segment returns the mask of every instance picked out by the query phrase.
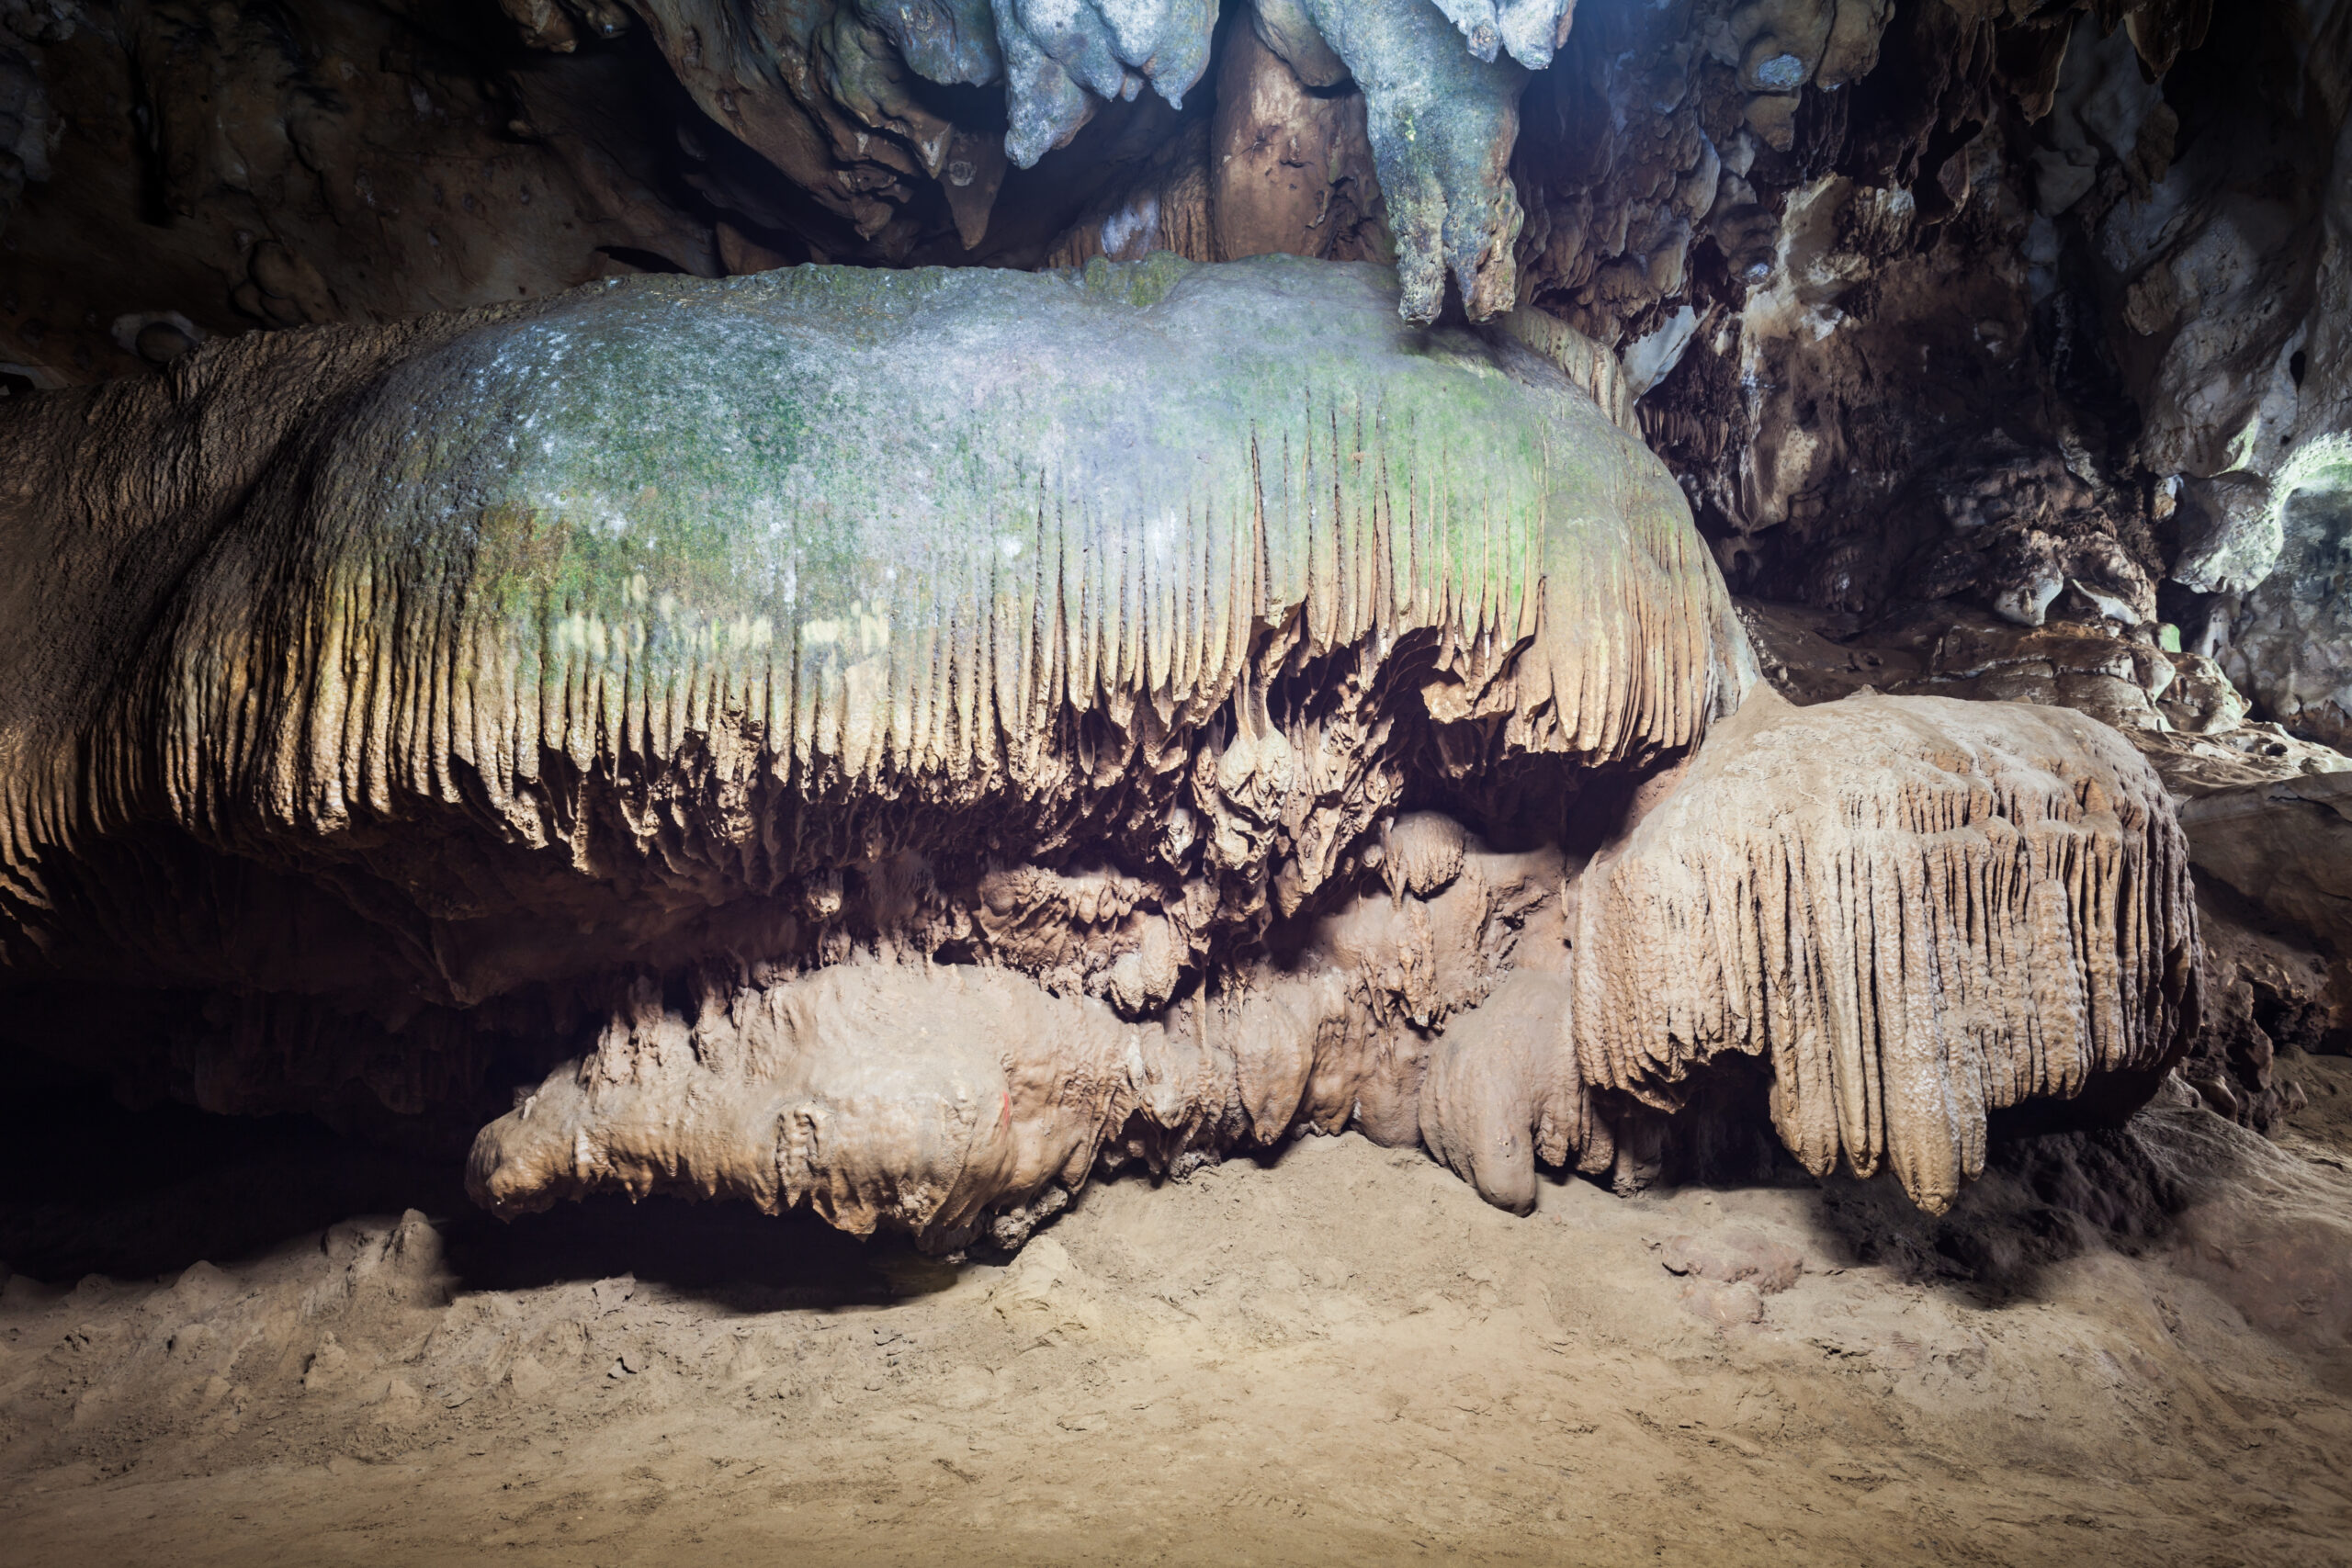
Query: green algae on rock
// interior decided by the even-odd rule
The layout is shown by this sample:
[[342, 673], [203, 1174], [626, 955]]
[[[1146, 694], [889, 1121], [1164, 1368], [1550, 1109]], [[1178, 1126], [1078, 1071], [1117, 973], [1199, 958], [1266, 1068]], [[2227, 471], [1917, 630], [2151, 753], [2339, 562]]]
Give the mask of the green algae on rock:
[[[160, 380], [45, 399], [10, 423], [9, 597], [0, 651], [19, 700], [0, 723], [9, 963], [46, 973], [118, 943], [69, 891], [84, 850], [143, 857], [155, 835], [366, 888], [358, 943], [385, 942], [384, 964], [223, 955], [217, 933], [165, 943], [157, 982], [332, 996], [400, 1020], [623, 964], [673, 964], [719, 939], [802, 963], [835, 920], [865, 921], [855, 867], [909, 851], [968, 888], [987, 861], [1055, 863], [1116, 837], [1141, 904], [1173, 921], [1176, 973], [1356, 869], [1412, 768], [1471, 787], [1513, 756], [1639, 769], [1688, 747], [1737, 695], [1746, 655], [1717, 573], [1669, 477], [1521, 333], [1421, 329], [1398, 321], [1390, 273], [1281, 258], [1197, 267], [1167, 257], [1064, 275], [805, 268], [718, 284], [650, 278], [396, 327], [322, 329], [209, 344]], [[1144, 941], [1138, 923], [1067, 960], [1091, 988]]]

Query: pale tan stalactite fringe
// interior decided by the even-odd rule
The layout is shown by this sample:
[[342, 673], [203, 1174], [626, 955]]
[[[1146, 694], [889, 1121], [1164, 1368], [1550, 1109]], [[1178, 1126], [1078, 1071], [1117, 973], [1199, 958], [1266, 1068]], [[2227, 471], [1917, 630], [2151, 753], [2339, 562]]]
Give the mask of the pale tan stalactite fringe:
[[[85, 833], [161, 817], [225, 845], [252, 831], [334, 840], [358, 818], [395, 820], [420, 805], [456, 809], [519, 847], [570, 842], [578, 871], [608, 875], [619, 847], [674, 875], [743, 874], [767, 822], [745, 802], [775, 788], [815, 803], [899, 799], [953, 809], [1096, 789], [1133, 757], [1165, 773], [1248, 686], [1342, 649], [1383, 659], [1408, 637], [1436, 638], [1431, 690], [1445, 719], [1502, 719], [1508, 747], [1596, 763], [1690, 746], [1737, 696], [1745, 652], [1718, 574], [1669, 476], [1540, 354], [1389, 325], [1390, 285], [1377, 269], [1261, 262], [1194, 268], [1163, 256], [1129, 271], [1166, 276], [1132, 300], [1127, 282], [987, 273], [891, 275], [810, 267], [716, 285], [661, 280], [401, 330], [328, 329], [208, 347], [172, 379], [94, 390], [76, 420], [151, 457], [137, 474], [103, 462], [17, 500], [50, 605], [85, 601], [92, 532], [187, 561], [132, 637], [87, 660], [112, 677], [37, 693], [6, 738], [0, 856], [36, 905], [41, 859]], [[31, 617], [8, 662], [41, 662], [35, 640], [87, 641], [89, 627], [60, 609]], [[335, 358], [305, 417], [277, 360]], [[591, 845], [588, 798], [614, 784], [624, 844]], [[1115, 743], [1093, 755], [1069, 745], [1091, 714], [1108, 719]], [[1277, 744], [1240, 774], [1287, 794]], [[28, 427], [27, 445], [75, 446]]]
[[[321, 1018], [436, 1021], [388, 1048], [469, 1036], [510, 998], [587, 998], [605, 1037], [477, 1144], [476, 1190], [504, 1211], [606, 1185], [729, 1194], [947, 1237], [1119, 1158], [1163, 1168], [1309, 1126], [1428, 1145], [1498, 1204], [1532, 1204], [1536, 1161], [1605, 1169], [1635, 1100], [1667, 1109], [1724, 1052], [1767, 1061], [1780, 1134], [1811, 1169], [1894, 1168], [1921, 1204], [1941, 1207], [1983, 1164], [1988, 1111], [2163, 1064], [2194, 1018], [2195, 920], [2180, 831], [2154, 773], [2112, 730], [2054, 709], [1869, 696], [1798, 713], [1750, 682], [1753, 667], [1722, 580], [1670, 474], [1626, 432], [1629, 402], [1570, 333], [1522, 318], [1482, 334], [1399, 323], [1392, 273], [1285, 258], [1202, 267], [1165, 258], [1062, 276], [806, 267], [718, 284], [657, 278], [395, 329], [326, 329], [208, 345], [157, 379], [40, 402], [0, 434], [0, 959], [251, 998], [324, 996]], [[1556, 844], [1497, 851], [1411, 802], [1415, 782], [1478, 792], [1535, 759], [1568, 807], [1583, 769], [1648, 778], [1629, 835], [1573, 882]], [[239, 944], [189, 925], [188, 866], [281, 879], [235, 909], [357, 919], [346, 938]], [[613, 1004], [633, 977], [692, 973], [706, 1005]]]
[[1681, 786], [1586, 874], [1573, 966], [1577, 1050], [1588, 1078], [1670, 1108], [1691, 1073], [1724, 1052], [1765, 1056], [1773, 1073], [1772, 1115], [1782, 1140], [1817, 1175], [1844, 1160], [1864, 1176], [1888, 1164], [1920, 1205], [1939, 1212], [1984, 1166], [1987, 1111], [2036, 1097], [2075, 1096], [2094, 1074], [2161, 1066], [2195, 1028], [2197, 924], [2186, 842], [2160, 782], [2144, 760], [2111, 729], [2064, 709], [1865, 695], [1800, 710], [1761, 688], [1708, 740]]
[[[1075, 1190], [1100, 1168], [1134, 1160], [1163, 1172], [1193, 1157], [1351, 1126], [1392, 1145], [1427, 1140], [1495, 1202], [1532, 1207], [1534, 1156], [1605, 1170], [1612, 1151], [1564, 1051], [1564, 980], [1514, 963], [1559, 961], [1556, 902], [1564, 867], [1557, 852], [1495, 853], [1456, 831], [1451, 862], [1421, 860], [1410, 885], [1362, 897], [1315, 926], [1295, 962], [1241, 968], [1148, 1018], [1124, 1018], [1101, 998], [1055, 994], [1009, 967], [858, 956], [775, 985], [710, 985], [687, 1010], [673, 1010], [649, 982], [608, 1022], [588, 1057], [563, 1066], [475, 1140], [467, 1179], [477, 1200], [507, 1215], [603, 1189], [745, 1199], [773, 1213], [802, 1204], [858, 1235], [889, 1226], [960, 1246], [990, 1209], [1032, 1205], [1054, 1184]], [[1425, 1030], [1445, 1030], [1468, 1048], [1424, 1084]], [[1540, 1151], [1528, 1135], [1543, 1118]]]

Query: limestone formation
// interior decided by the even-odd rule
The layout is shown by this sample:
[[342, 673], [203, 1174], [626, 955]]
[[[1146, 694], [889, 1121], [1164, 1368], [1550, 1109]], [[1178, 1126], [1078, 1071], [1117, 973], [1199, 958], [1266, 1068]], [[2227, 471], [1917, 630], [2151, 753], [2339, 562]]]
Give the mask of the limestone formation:
[[[28, 698], [7, 716], [7, 946], [12, 970], [65, 986], [109, 974], [135, 942], [153, 985], [224, 998], [178, 1052], [206, 1104], [248, 1110], [368, 1099], [411, 1115], [477, 1079], [498, 1040], [561, 1037], [620, 970], [673, 972], [719, 953], [788, 971], [872, 943], [998, 961], [1142, 1012], [1160, 1008], [1221, 954], [1364, 876], [1408, 784], [1559, 812], [1566, 783], [1521, 777], [1537, 761], [1635, 770], [1690, 745], [1744, 681], [1727, 602], [1668, 480], [1563, 372], [1509, 333], [1429, 333], [1399, 324], [1382, 273], [1280, 261], [1193, 270], [1167, 261], [1072, 278], [807, 271], [718, 286], [613, 284], [551, 307], [207, 346], [163, 382], [59, 400], [10, 424], [8, 663]], [[339, 1031], [375, 1045], [340, 1057], [312, 1043]], [[143, 1020], [121, 1021], [124, 1050], [159, 1045]], [[108, 563], [133, 539], [141, 571], [126, 580]]]
[[[2351, 1342], [2352, 1054], [2352, 3], [2126, 0], [0, 0], [0, 1432], [12, 1548], [30, 1561], [266, 1555], [358, 1522], [397, 1557], [561, 1545], [695, 1560], [788, 1531], [796, 1562], [1099, 1556], [1104, 1509], [1004, 1531], [1007, 1487], [1121, 1499], [1137, 1539], [1251, 1513], [1257, 1556], [1382, 1560], [1400, 1540], [1537, 1560], [1560, 1541], [1798, 1540], [1838, 1484], [1821, 1556], [1949, 1557], [1957, 1517], [1979, 1555], [2038, 1561], [2091, 1525], [2112, 1563], [2303, 1560], [2340, 1539]], [[1739, 1473], [1660, 1506], [1652, 1481], [1727, 1457]], [[437, 1454], [433, 1517], [395, 1517]]]
[[[854, 0], [796, 8], [775, 32], [732, 27], [696, 0], [644, 0], [636, 9], [705, 113], [851, 222], [863, 241], [894, 225], [919, 180], [939, 181], [968, 249], [983, 235], [1004, 163], [1024, 171], [1069, 143], [1109, 104], [1133, 102], [1148, 85], [1176, 111], [1207, 70], [1217, 10], [1204, 0]], [[1495, 62], [1499, 46], [1532, 67], [1547, 65], [1570, 20], [1562, 0], [1459, 3], [1442, 12], [1422, 0], [1290, 0], [1252, 17], [1251, 38], [1317, 86], [1351, 74], [1358, 87], [1405, 276], [1402, 308], [1413, 321], [1437, 318], [1450, 268], [1475, 321], [1517, 304], [1511, 253], [1520, 224], [1509, 173], [1522, 69]], [[1000, 152], [944, 113], [915, 80], [1002, 89], [1006, 121]], [[515, 18], [534, 47], [565, 49], [573, 35], [531, 13]], [[1326, 254], [1329, 246], [1296, 244], [1301, 254]], [[1302, 103], [1302, 119], [1323, 118]], [[1219, 259], [1205, 246], [1193, 259]]]
[[1229, 38], [1220, 72], [1205, 167], [1205, 195], [1213, 233], [1208, 239], [1217, 260], [1281, 253], [1355, 260], [1378, 193], [1361, 91], [1317, 94], [1299, 68], [1245, 28]]
[[1694, 1071], [1727, 1052], [1770, 1057], [1775, 1127], [1810, 1170], [1892, 1168], [1918, 1204], [1939, 1213], [1984, 1167], [1987, 1112], [2037, 1097], [2079, 1095], [2098, 1074], [2156, 1076], [2184, 1049], [2197, 1016], [2198, 936], [2187, 846], [2154, 772], [2113, 731], [2066, 711], [1861, 696], [1796, 710], [1763, 691], [1715, 734], [1679, 786], [1584, 877], [1576, 928], [1575, 1003], [1581, 1066], [1593, 1081], [1669, 1109]]
[[2198, 868], [2267, 918], [2275, 928], [2309, 934], [2318, 951], [2338, 966], [2352, 964], [2352, 923], [2346, 912], [2352, 900], [2352, 772], [2328, 772], [2296, 779], [2255, 783], [2212, 792], [2187, 804], [2182, 813]]
[[[1306, 930], [1305, 946], [1282, 961], [1238, 964], [1171, 1006], [1165, 981], [1127, 996], [1057, 995], [1014, 968], [861, 955], [780, 983], [716, 985], [683, 1011], [666, 1010], [658, 989], [640, 987], [581, 1062], [564, 1065], [476, 1140], [468, 1179], [479, 1199], [507, 1214], [604, 1188], [747, 1199], [774, 1213], [800, 1204], [855, 1233], [899, 1227], [942, 1251], [985, 1236], [1009, 1246], [1096, 1170], [1137, 1162], [1157, 1173], [1180, 1172], [1237, 1146], [1272, 1145], [1296, 1131], [1357, 1127], [1386, 1142], [1457, 1148], [1464, 1117], [1508, 1120], [1518, 1110], [1475, 1088], [1432, 1115], [1425, 1030], [1476, 1052], [1537, 972], [1504, 973], [1514, 952], [1556, 932], [1521, 936], [1532, 915], [1555, 911], [1562, 868], [1557, 853], [1457, 852], [1442, 889], [1363, 896]], [[1562, 1020], [1557, 1009], [1504, 1025], [1500, 1045], [1547, 1043]], [[1589, 1114], [1549, 1156], [1591, 1147], [1606, 1169], [1611, 1147]], [[1585, 1100], [1572, 1069], [1561, 1086], [1572, 1105]], [[1153, 924], [1131, 956], [1151, 961]]]
[[1784, 606], [1741, 605], [1765, 678], [1793, 702], [1828, 702], [1862, 689], [2070, 709], [2110, 726], [2146, 758], [2177, 804], [2196, 875], [2202, 956], [2200, 1018], [2175, 1070], [2213, 1111], [2264, 1132], [2301, 1107], [2295, 1058], [2299, 1053], [2341, 1053], [2347, 1036], [2345, 953], [2351, 938], [2330, 910], [2341, 875], [2340, 816], [2325, 805], [2352, 773], [2352, 759], [2250, 714], [2248, 702], [2211, 656], [2165, 648], [2158, 638], [2107, 620], [2023, 628], [1985, 613], [1918, 612], [1856, 637], [1829, 618]]
[[[1135, 1159], [1159, 1172], [1296, 1133], [1355, 1127], [1385, 1143], [1419, 1142], [1501, 1207], [1532, 1208], [1538, 1166], [1609, 1171], [1633, 1100], [1672, 1111], [1719, 1054], [1766, 1056], [1779, 1134], [1815, 1174], [1892, 1166], [1920, 1206], [1939, 1213], [1984, 1167], [1987, 1111], [2106, 1086], [2134, 1104], [2184, 1052], [2198, 1021], [2199, 965], [2186, 848], [2149, 766], [2095, 722], [1933, 700], [1858, 699], [1799, 715], [1765, 692], [1715, 735], [1624, 843], [1566, 881], [1558, 854], [1495, 855], [1442, 816], [1408, 814], [1384, 833], [1377, 888], [1305, 927], [1285, 959], [1230, 965], [1188, 999], [1062, 997], [1006, 970], [860, 958], [775, 985], [715, 985], [681, 1010], [642, 987], [582, 1061], [565, 1065], [476, 1141], [469, 1180], [482, 1201], [507, 1213], [605, 1187], [750, 1199], [773, 1212], [801, 1203], [858, 1233], [895, 1224], [938, 1247], [1018, 1240], [1047, 1198]], [[1560, 941], [1574, 909], [1573, 969]]]
[[2347, 516], [2352, 516], [2352, 434], [2310, 442], [2284, 464], [2275, 481], [2259, 491], [2258, 545], [2245, 553], [2255, 556], [2262, 571], [2211, 584], [2217, 590], [2236, 590], [2211, 601], [2208, 635], [2234, 683], [2273, 717], [2314, 739], [2338, 747], [2352, 743], [2352, 603], [2346, 595], [2343, 559]]
[[[1472, 55], [1460, 52], [1435, 7], [1409, 0], [1304, 0], [1317, 28], [1363, 88], [1372, 146], [1397, 246], [1402, 288], [1400, 310], [1412, 321], [1434, 321], [1442, 307], [1449, 272], [1474, 321], [1510, 309], [1518, 297], [1513, 253], [1523, 217], [1508, 169], [1518, 131], [1518, 99], [1526, 80], [1522, 69], [1494, 58], [1495, 38], [1482, 19], [1469, 25]], [[1509, 7], [1514, 15], [1543, 8], [1543, 0]], [[1493, 8], [1476, 5], [1455, 7], [1465, 13]]]
[[807, 1206], [847, 1229], [903, 1228], [937, 1248], [1016, 1240], [1094, 1171], [1136, 1161], [1162, 1174], [1310, 1130], [1422, 1144], [1500, 1205], [1528, 1208], [1539, 1162], [1638, 1180], [1687, 1085], [1726, 1051], [1768, 1057], [1781, 1134], [1811, 1168], [1893, 1166], [1931, 1208], [1982, 1166], [1986, 1109], [2135, 1079], [2167, 1062], [2194, 1016], [2195, 936], [2177, 830], [2154, 777], [2115, 733], [2067, 715], [1870, 698], [1788, 716], [1754, 682], [1747, 644], [1678, 489], [1633, 438], [1623, 385], [1575, 330], [1527, 312], [1478, 331], [1400, 322], [1393, 273], [1283, 257], [1204, 267], [1164, 257], [1058, 275], [801, 268], [719, 284], [647, 279], [391, 329], [327, 329], [203, 345], [158, 378], [40, 400], [6, 426], [0, 674], [22, 698], [0, 720], [0, 953], [22, 1018], [73, 1016], [85, 1057], [141, 1079], [162, 1044], [207, 1107], [445, 1119], [544, 1073], [474, 1144], [473, 1190], [503, 1213], [612, 1186]]

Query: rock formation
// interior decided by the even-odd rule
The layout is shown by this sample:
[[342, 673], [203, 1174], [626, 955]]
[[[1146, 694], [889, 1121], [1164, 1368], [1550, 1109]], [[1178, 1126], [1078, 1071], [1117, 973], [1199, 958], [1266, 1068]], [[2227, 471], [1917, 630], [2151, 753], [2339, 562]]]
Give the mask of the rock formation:
[[2155, 773], [2114, 730], [2065, 710], [1864, 695], [1797, 710], [1762, 692], [1710, 738], [1685, 780], [1583, 879], [1577, 911], [1575, 1006], [1586, 1074], [1671, 1110], [1693, 1069], [1729, 1051], [1770, 1057], [1773, 1123], [1809, 1170], [1893, 1168], [1917, 1203], [1940, 1212], [1984, 1167], [1987, 1112], [2034, 1098], [2078, 1096], [2098, 1074], [2152, 1075], [2176, 1059], [2199, 1018], [2197, 921], [2187, 846]]
[[[2268, 3], [2222, 28], [2188, 0], [1998, 8], [1943, 0], [1723, 0], [1577, 11], [1560, 0], [818, 0], [773, 12], [705, 0], [340, 1], [0, 0], [0, 659], [17, 698], [0, 718], [0, 1035], [104, 1068], [123, 1096], [321, 1113], [370, 1135], [444, 1141], [483, 1122], [481, 1190], [509, 1209], [602, 1184], [729, 1192], [954, 1238], [1018, 1232], [1089, 1170], [1136, 1160], [1164, 1171], [1308, 1126], [1420, 1143], [1505, 1207], [1530, 1202], [1538, 1161], [1636, 1183], [1753, 1089], [1805, 1167], [1893, 1168], [1919, 1204], [1947, 1204], [2004, 1127], [2113, 1113], [2174, 1065], [2217, 1110], [2267, 1124], [2275, 1047], [2352, 1039], [2352, 954], [2332, 914], [2332, 786], [2352, 724], [2352, 619], [2339, 556], [2352, 412], [2352, 38], [2341, 8]], [[939, 1043], [854, 1052], [854, 1021], [904, 1014]]]
[[805, 1204], [846, 1228], [904, 1227], [934, 1247], [1016, 1239], [1100, 1166], [1170, 1170], [1310, 1129], [1420, 1142], [1506, 1207], [1532, 1202], [1536, 1161], [1600, 1172], [1725, 1051], [1768, 1057], [1781, 1135], [1813, 1169], [1893, 1164], [1921, 1205], [1940, 1208], [1983, 1163], [1986, 1110], [2120, 1082], [2145, 1095], [2196, 1020], [2196, 935], [2180, 835], [2150, 765], [2093, 721], [1928, 699], [1857, 698], [1793, 715], [1755, 682], [1747, 639], [1676, 485], [1627, 432], [1623, 389], [1588, 339], [1532, 311], [1476, 330], [1402, 323], [1386, 270], [1281, 258], [1209, 267], [1163, 257], [1060, 275], [805, 268], [718, 284], [649, 278], [397, 327], [322, 329], [206, 345], [158, 378], [42, 399], [7, 426], [6, 679], [23, 697], [0, 728], [0, 939], [28, 1017], [74, 1018], [85, 1056], [224, 1110], [311, 1108], [356, 1118], [464, 1112], [529, 1065], [577, 1049], [475, 1142], [473, 1190], [503, 1213], [607, 1186]]

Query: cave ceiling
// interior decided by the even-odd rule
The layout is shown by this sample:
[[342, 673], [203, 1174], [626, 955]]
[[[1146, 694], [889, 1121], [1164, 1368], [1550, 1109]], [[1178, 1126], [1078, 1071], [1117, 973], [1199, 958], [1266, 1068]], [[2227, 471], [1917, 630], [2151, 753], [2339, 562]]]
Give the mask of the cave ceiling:
[[539, 298], [598, 276], [645, 271], [721, 276], [804, 262], [1033, 268], [1169, 251], [1203, 262], [1274, 252], [1397, 264], [1410, 316], [1543, 308], [1621, 356], [1649, 441], [1681, 479], [1736, 590], [1839, 610], [1953, 597], [2033, 622], [2062, 594], [2159, 619], [2158, 592], [2180, 561], [2164, 618], [2205, 628], [2215, 590], [2250, 589], [2276, 561], [2268, 480], [2299, 449], [2345, 428], [2346, 17], [2327, 5], [2266, 5], [2221, 24], [2189, 0], [2085, 6], [1822, 3], [1400, 5], [797, 0], [792, 4], [170, 3], [9, 0], [0, 25], [0, 358], [13, 385], [51, 387], [141, 372], [216, 335]]

